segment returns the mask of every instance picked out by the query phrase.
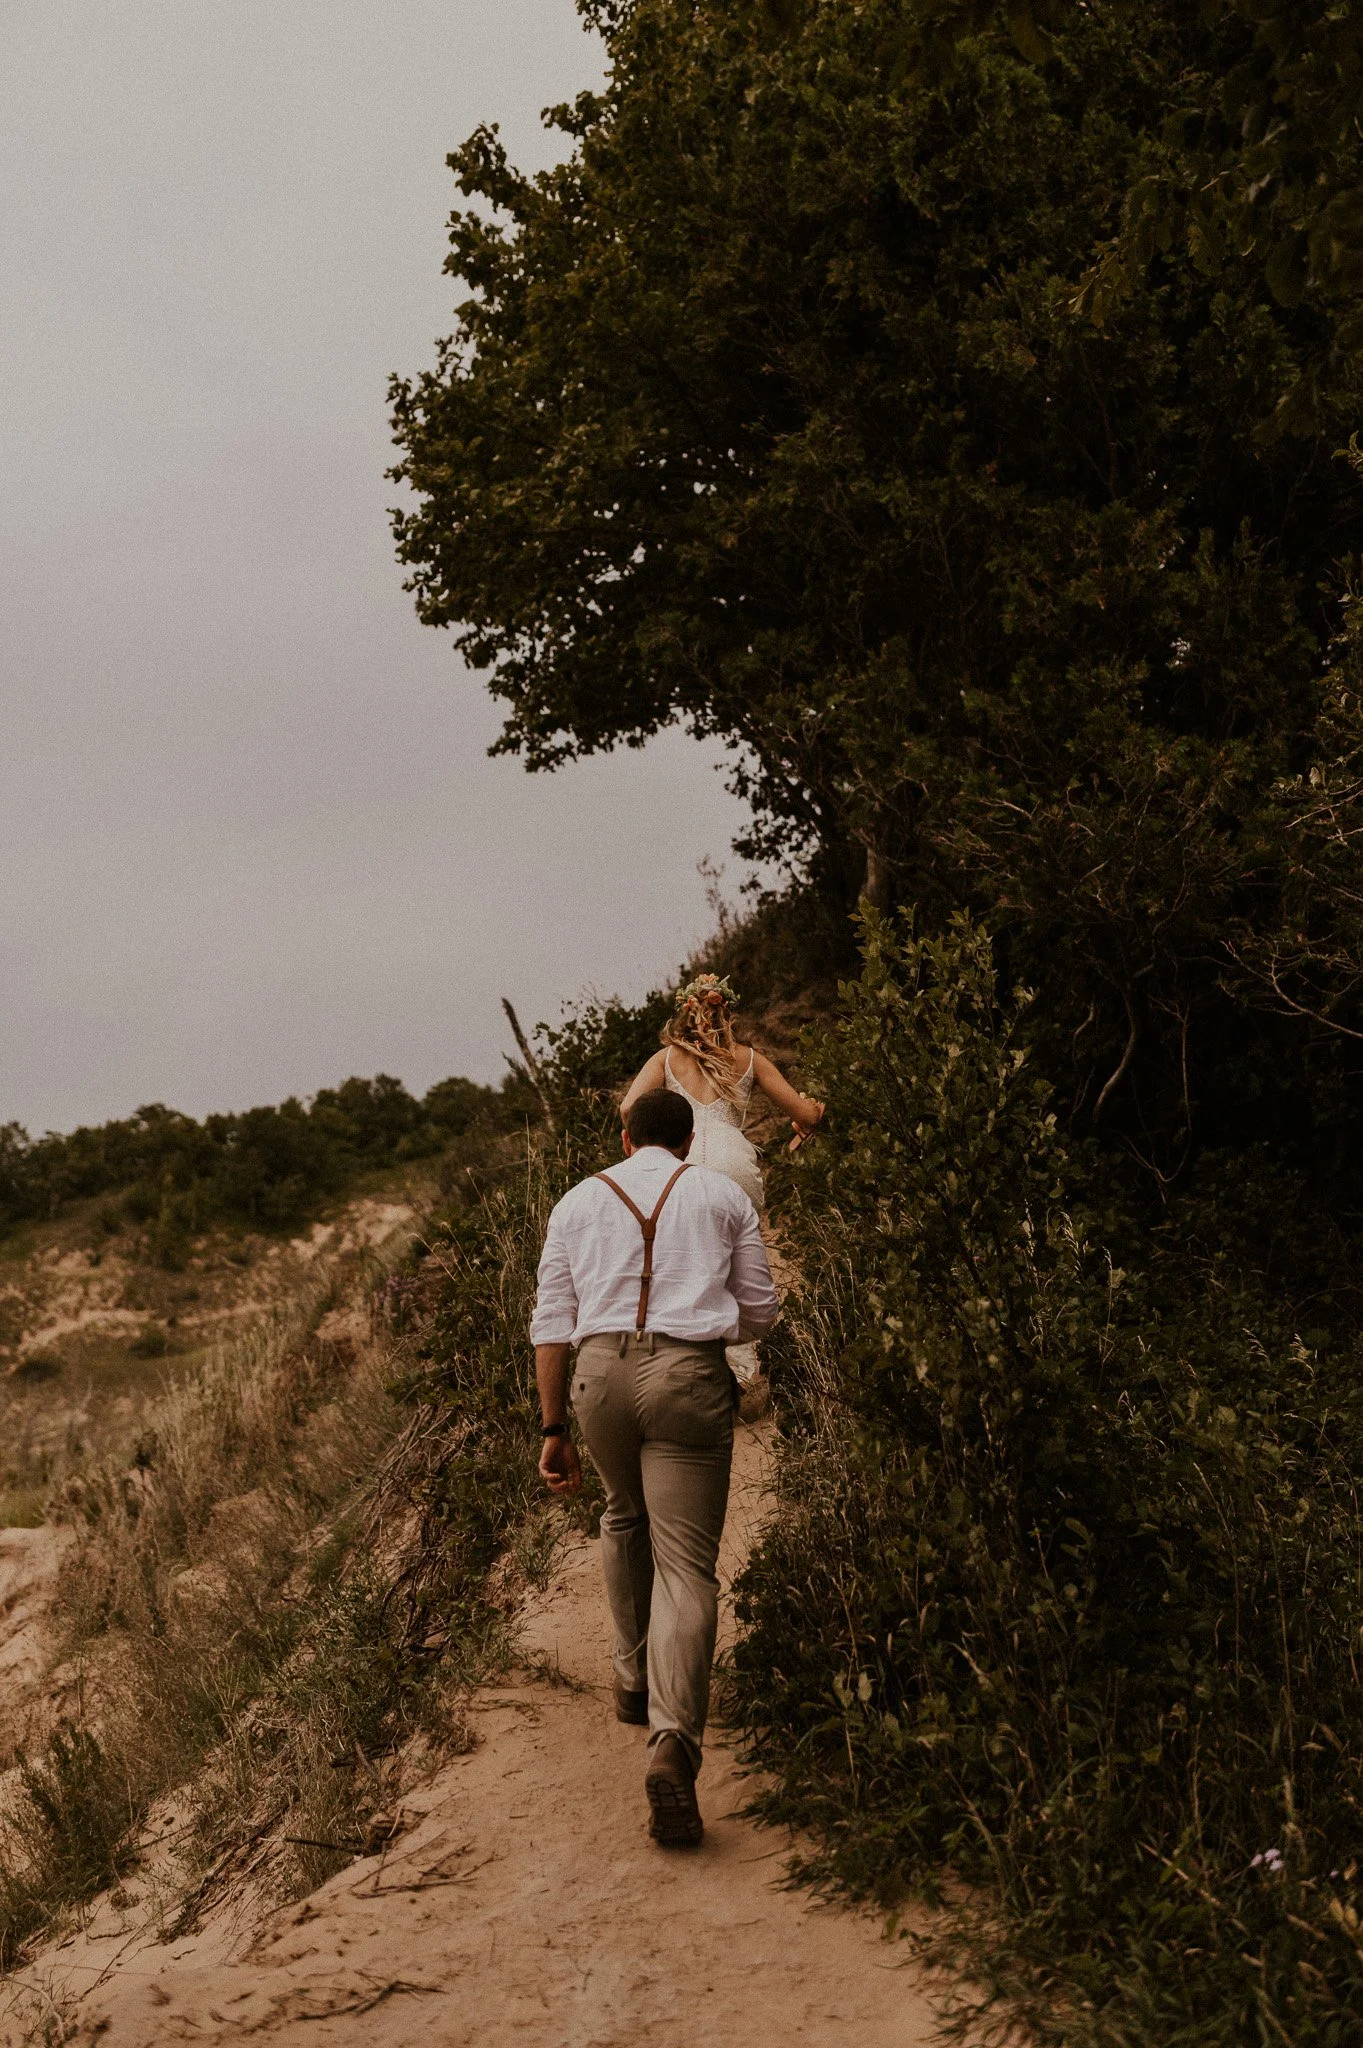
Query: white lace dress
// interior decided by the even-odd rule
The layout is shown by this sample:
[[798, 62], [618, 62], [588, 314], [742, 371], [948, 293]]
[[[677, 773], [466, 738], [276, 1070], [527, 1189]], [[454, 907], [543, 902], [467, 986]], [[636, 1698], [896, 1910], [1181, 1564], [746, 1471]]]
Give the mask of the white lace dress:
[[720, 1097], [711, 1102], [703, 1102], [690, 1093], [672, 1071], [670, 1048], [665, 1057], [666, 1088], [685, 1097], [693, 1109], [694, 1135], [689, 1161], [725, 1173], [749, 1196], [760, 1216], [764, 1207], [764, 1185], [757, 1152], [744, 1130], [754, 1084], [754, 1055], [750, 1052], [748, 1068], [738, 1086], [734, 1101]]
[[[751, 1051], [747, 1071], [738, 1085], [735, 1101], [718, 1098], [712, 1102], [701, 1102], [687, 1090], [672, 1072], [670, 1048], [665, 1057], [666, 1088], [685, 1097], [693, 1107], [694, 1137], [688, 1160], [726, 1174], [748, 1195], [761, 1217], [766, 1196], [757, 1151], [743, 1131], [754, 1085], [754, 1057]], [[725, 1347], [730, 1368], [744, 1389], [751, 1385], [760, 1370], [756, 1344], [749, 1342]]]

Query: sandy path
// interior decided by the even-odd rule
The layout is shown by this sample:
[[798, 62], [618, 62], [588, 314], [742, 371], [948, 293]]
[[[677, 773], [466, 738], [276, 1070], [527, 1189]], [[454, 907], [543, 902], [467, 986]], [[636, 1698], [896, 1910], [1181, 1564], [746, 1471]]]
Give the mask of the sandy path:
[[[878, 1922], [777, 1889], [785, 1840], [734, 1817], [745, 1791], [722, 1742], [710, 1748], [700, 1786], [708, 1833], [699, 1851], [660, 1852], [648, 1841], [642, 1788], [645, 1731], [620, 1726], [608, 1711], [608, 1629], [595, 1544], [567, 1545], [553, 1590], [526, 1618], [526, 1670], [475, 1700], [479, 1745], [405, 1801], [413, 1824], [382, 1858], [359, 1859], [302, 1905], [276, 1916], [250, 1950], [232, 1955], [230, 1929], [210, 1930], [168, 1947], [135, 1935], [122, 1947], [108, 1907], [40, 1972], [54, 2009], [73, 2014], [81, 2039], [123, 2048], [265, 2039], [293, 2048], [636, 2048], [773, 2048], [785, 2042], [907, 2048], [933, 2040], [933, 2012], [904, 1949], [882, 1941]], [[762, 1498], [762, 1434], [741, 1430], [724, 1561], [726, 1580], [745, 1551]], [[531, 1675], [538, 1660], [568, 1685]]]

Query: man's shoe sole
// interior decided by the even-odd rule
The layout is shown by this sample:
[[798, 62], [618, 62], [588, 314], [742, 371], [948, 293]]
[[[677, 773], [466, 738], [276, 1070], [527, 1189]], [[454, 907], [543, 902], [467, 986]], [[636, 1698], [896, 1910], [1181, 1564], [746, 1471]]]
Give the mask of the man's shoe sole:
[[696, 1800], [693, 1784], [682, 1784], [672, 1775], [659, 1772], [645, 1776], [645, 1789], [651, 1810], [650, 1836], [661, 1846], [697, 1846], [703, 1838], [703, 1823]]

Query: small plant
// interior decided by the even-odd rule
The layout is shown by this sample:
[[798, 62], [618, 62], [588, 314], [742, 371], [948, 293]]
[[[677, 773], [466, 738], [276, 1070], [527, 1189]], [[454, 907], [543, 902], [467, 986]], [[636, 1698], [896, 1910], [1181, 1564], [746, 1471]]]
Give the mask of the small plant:
[[117, 1769], [89, 1729], [67, 1723], [54, 1733], [41, 1760], [19, 1757], [17, 1793], [0, 1847], [0, 1967], [12, 1965], [22, 1944], [54, 1906], [81, 1902], [115, 1879], [131, 1858], [131, 1832], [137, 1819]]
[[39, 1487], [16, 1485], [0, 1490], [0, 1528], [38, 1528], [45, 1522], [45, 1492]]
[[62, 1374], [65, 1362], [59, 1350], [52, 1346], [44, 1346], [24, 1354], [12, 1369], [13, 1378], [28, 1383], [36, 1383], [56, 1379]]

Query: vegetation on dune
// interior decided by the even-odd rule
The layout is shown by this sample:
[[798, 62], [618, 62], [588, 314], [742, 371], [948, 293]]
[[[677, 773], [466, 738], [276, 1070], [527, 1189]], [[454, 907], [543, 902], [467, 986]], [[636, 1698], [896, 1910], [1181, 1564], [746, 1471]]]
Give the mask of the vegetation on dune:
[[[305, 1893], [362, 1847], [370, 1817], [399, 1793], [414, 1741], [436, 1755], [465, 1741], [459, 1705], [466, 1687], [505, 1656], [507, 1615], [519, 1574], [540, 1569], [546, 1552], [534, 1513], [533, 1375], [522, 1344], [547, 1181], [534, 1153], [502, 1189], [502, 1140], [487, 1139], [482, 1193], [469, 1193], [423, 1246], [390, 1273], [360, 1260], [272, 1326], [237, 1340], [144, 1412], [136, 1445], [67, 1485], [63, 1511], [76, 1529], [56, 1601], [60, 1651], [81, 1670], [79, 1719], [21, 1767], [0, 1835], [0, 1957], [9, 1962], [56, 1917], [140, 1865], [139, 1836], [156, 1801], [178, 1795], [179, 1866], [160, 1876], [166, 1924], [188, 1927], [214, 1899], [248, 1880], [264, 1898]], [[372, 1292], [374, 1334], [316, 1335], [318, 1319], [357, 1287]]]
[[133, 1117], [34, 1140], [15, 1122], [0, 1127], [0, 1233], [22, 1219], [55, 1217], [66, 1202], [121, 1192], [124, 1212], [134, 1223], [154, 1223], [162, 1249], [172, 1256], [193, 1236], [223, 1221], [267, 1229], [294, 1225], [346, 1191], [360, 1174], [382, 1167], [434, 1157], [473, 1128], [503, 1129], [523, 1114], [528, 1095], [522, 1076], [513, 1073], [499, 1090], [456, 1076], [436, 1084], [419, 1101], [394, 1077], [351, 1078], [310, 1098], [197, 1120], [159, 1104], [144, 1106]]
[[[615, 1140], [611, 1085], [655, 1040], [662, 997], [639, 1008], [594, 1002], [541, 1032], [538, 1080], [553, 1105], [555, 1128], [506, 1132], [485, 1116], [463, 1134], [447, 1193], [410, 1248], [387, 1271], [369, 1255], [353, 1258], [282, 1318], [228, 1345], [142, 1413], [136, 1443], [67, 1483], [59, 1509], [76, 1529], [57, 1595], [60, 1653], [80, 1669], [79, 1716], [19, 1766], [0, 1826], [0, 1964], [12, 1964], [34, 1939], [119, 1878], [133, 1886], [146, 1854], [138, 1843], [154, 1805], [175, 1794], [180, 1850], [176, 1867], [156, 1877], [165, 1925], [185, 1929], [224, 1894], [247, 1883], [264, 1899], [306, 1893], [360, 1850], [421, 1763], [468, 1742], [460, 1705], [470, 1685], [505, 1662], [518, 1590], [544, 1571], [562, 1515], [547, 1510], [537, 1478], [538, 1412], [527, 1334], [543, 1230], [552, 1201]], [[369, 1304], [371, 1335], [355, 1324], [356, 1289]], [[348, 1301], [353, 1309], [339, 1334], [323, 1318]], [[588, 1524], [600, 1498], [590, 1486], [576, 1512]]]
[[946, 1869], [990, 1887], [965, 1954], [1046, 2039], [1113, 2043], [1353, 2040], [1363, 2015], [1358, 1828], [1363, 1762], [1358, 1663], [1363, 1637], [1363, 1416], [1358, 1341], [1303, 1345], [1294, 1304], [1225, 1252], [1202, 1254], [1187, 1213], [1153, 1245], [1099, 1165], [1069, 1150], [1022, 1038], [1028, 996], [999, 1002], [989, 944], [962, 919], [943, 938], [921, 938], [870, 917], [864, 970], [832, 1031], [808, 1041], [811, 1080], [830, 1102], [825, 1134], [789, 1179], [781, 1229], [804, 1282], [788, 1311], [777, 1367], [788, 1397], [777, 1514], [741, 1585], [735, 1699], [756, 1759], [777, 1773], [759, 1808], [817, 1830], [805, 1874], [894, 1902], [914, 1878], [933, 1887]]

